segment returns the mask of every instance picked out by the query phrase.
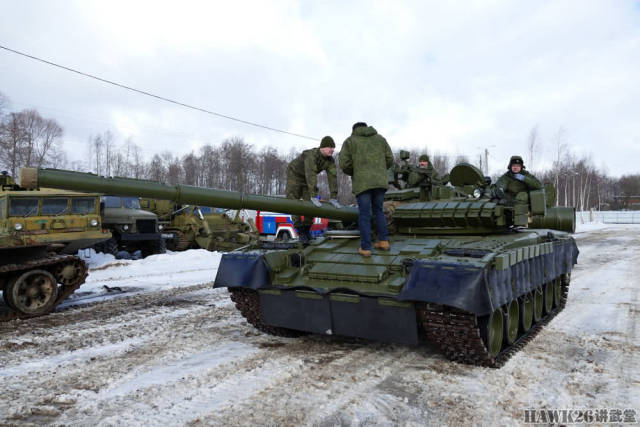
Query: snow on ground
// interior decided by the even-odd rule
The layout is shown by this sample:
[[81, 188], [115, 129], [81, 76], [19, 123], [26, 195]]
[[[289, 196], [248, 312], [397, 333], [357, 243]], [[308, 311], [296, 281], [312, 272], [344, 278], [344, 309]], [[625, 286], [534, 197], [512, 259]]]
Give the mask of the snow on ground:
[[640, 314], [640, 225], [579, 224], [575, 236], [581, 253], [574, 269], [567, 307], [543, 331], [501, 369], [480, 368], [448, 362], [428, 345], [412, 347], [314, 335], [293, 339], [264, 335], [246, 323], [229, 300], [227, 290], [211, 288], [221, 254], [195, 250], [152, 256], [142, 260], [128, 261], [87, 253], [91, 273], [78, 296], [55, 314], [40, 318], [0, 324], [0, 412], [0, 424], [109, 425], [322, 425], [522, 424], [524, 409], [633, 409], [640, 420], [640, 333], [636, 325]]
[[104, 299], [144, 292], [182, 287], [188, 284], [197, 284], [213, 282], [222, 254], [218, 252], [210, 252], [203, 249], [197, 249], [181, 252], [168, 252], [164, 254], [154, 255], [138, 260], [130, 260], [116, 259], [113, 255], [97, 253], [92, 249], [78, 251], [78, 255], [89, 265], [89, 274], [84, 285], [64, 303], [63, 307], [98, 301]]

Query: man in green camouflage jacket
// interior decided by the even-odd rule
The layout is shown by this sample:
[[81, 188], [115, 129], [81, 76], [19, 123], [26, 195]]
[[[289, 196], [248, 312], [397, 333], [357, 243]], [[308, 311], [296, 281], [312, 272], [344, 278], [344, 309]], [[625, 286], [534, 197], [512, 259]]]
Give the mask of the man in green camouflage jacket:
[[378, 134], [374, 128], [363, 122], [353, 124], [351, 136], [344, 141], [339, 157], [341, 169], [348, 175], [352, 176], [352, 188], [358, 202], [359, 214], [358, 220], [361, 240], [359, 252], [362, 256], [371, 256], [371, 217], [372, 213], [379, 241], [374, 244], [375, 249], [389, 250], [388, 233], [383, 208], [384, 197], [388, 184], [388, 178], [387, 169], [393, 165], [393, 154], [385, 138]]
[[[341, 207], [337, 200], [338, 189], [337, 180], [337, 170], [333, 156], [335, 148], [334, 140], [329, 136], [324, 136], [319, 148], [308, 149], [304, 151], [288, 165], [287, 170], [286, 197], [290, 199], [301, 199], [310, 201], [320, 208], [321, 204], [318, 198], [317, 175], [326, 170], [330, 192], [330, 203], [337, 208]], [[298, 215], [292, 215], [293, 223], [299, 234], [302, 241], [307, 241], [311, 238], [310, 231], [313, 220], [313, 216], [306, 216], [303, 222]]]
[[512, 156], [509, 162], [508, 171], [497, 180], [496, 185], [504, 191], [507, 201], [513, 203], [517, 194], [520, 192], [527, 192], [541, 189], [542, 185], [538, 179], [532, 174], [525, 170], [522, 157], [520, 156]]

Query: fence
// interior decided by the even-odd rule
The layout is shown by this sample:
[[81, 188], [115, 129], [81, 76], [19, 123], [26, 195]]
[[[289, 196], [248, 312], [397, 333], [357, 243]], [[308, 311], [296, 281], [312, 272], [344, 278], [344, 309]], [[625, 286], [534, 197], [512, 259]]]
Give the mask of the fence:
[[576, 213], [576, 218], [578, 223], [598, 222], [612, 224], [640, 224], [640, 211], [580, 211]]

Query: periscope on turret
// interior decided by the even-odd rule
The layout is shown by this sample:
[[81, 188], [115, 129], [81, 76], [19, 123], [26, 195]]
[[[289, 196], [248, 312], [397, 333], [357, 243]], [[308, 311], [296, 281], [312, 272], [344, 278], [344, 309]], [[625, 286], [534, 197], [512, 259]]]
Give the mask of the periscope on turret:
[[[391, 251], [374, 251], [372, 258], [358, 256], [359, 236], [356, 229], [331, 230], [308, 244], [258, 242], [250, 247], [223, 254], [213, 286], [227, 288], [242, 315], [257, 328], [271, 334], [294, 336], [307, 333], [330, 334], [414, 345], [424, 341], [433, 342], [450, 360], [484, 366], [499, 367], [536, 335], [566, 304], [572, 269], [578, 258], [578, 249], [571, 235], [575, 227], [574, 208], [552, 206], [551, 186], [517, 195], [519, 203], [513, 204], [472, 165], [459, 163], [450, 172], [448, 185], [423, 178], [405, 181], [403, 176], [389, 176], [398, 189], [386, 192], [385, 211], [390, 229]], [[67, 189], [156, 198], [183, 204], [256, 209], [330, 218], [353, 224], [357, 219], [357, 209], [349, 207], [336, 209], [324, 202], [319, 208], [309, 202], [180, 185], [167, 185], [143, 180], [101, 177], [91, 174], [45, 169], [23, 171], [23, 182]]]

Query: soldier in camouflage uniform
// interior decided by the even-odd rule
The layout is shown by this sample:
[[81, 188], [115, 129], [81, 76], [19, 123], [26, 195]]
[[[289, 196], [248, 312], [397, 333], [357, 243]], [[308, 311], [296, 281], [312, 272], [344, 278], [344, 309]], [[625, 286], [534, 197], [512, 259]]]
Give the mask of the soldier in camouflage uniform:
[[428, 155], [426, 154], [422, 154], [419, 158], [418, 167], [422, 168], [427, 170], [427, 174], [431, 179], [433, 182], [437, 182], [441, 180], [438, 174], [431, 163]]
[[[335, 149], [335, 144], [331, 136], [324, 136], [319, 148], [308, 149], [304, 151], [288, 165], [287, 170], [286, 197], [290, 199], [301, 199], [310, 201], [320, 208], [321, 204], [318, 199], [317, 175], [326, 170], [330, 192], [330, 203], [337, 208], [341, 207], [337, 200], [338, 187], [337, 182], [337, 170], [334, 159], [332, 156]], [[302, 241], [307, 241], [311, 238], [310, 229], [313, 222], [313, 216], [305, 216], [304, 223], [298, 215], [292, 215], [292, 219]]]
[[497, 180], [496, 186], [502, 189], [508, 202], [515, 203], [516, 195], [521, 192], [528, 192], [534, 190], [538, 190], [542, 188], [541, 182], [532, 174], [525, 170], [522, 157], [520, 156], [512, 156], [509, 162], [508, 171]]
[[388, 233], [383, 208], [384, 195], [388, 185], [388, 178], [387, 171], [393, 164], [393, 155], [388, 143], [375, 129], [363, 122], [353, 124], [351, 136], [344, 141], [339, 157], [341, 167], [344, 173], [352, 177], [352, 188], [358, 202], [359, 214], [358, 220], [361, 239], [360, 254], [366, 257], [371, 256], [371, 217], [372, 213], [379, 241], [374, 244], [375, 249], [389, 250]]

